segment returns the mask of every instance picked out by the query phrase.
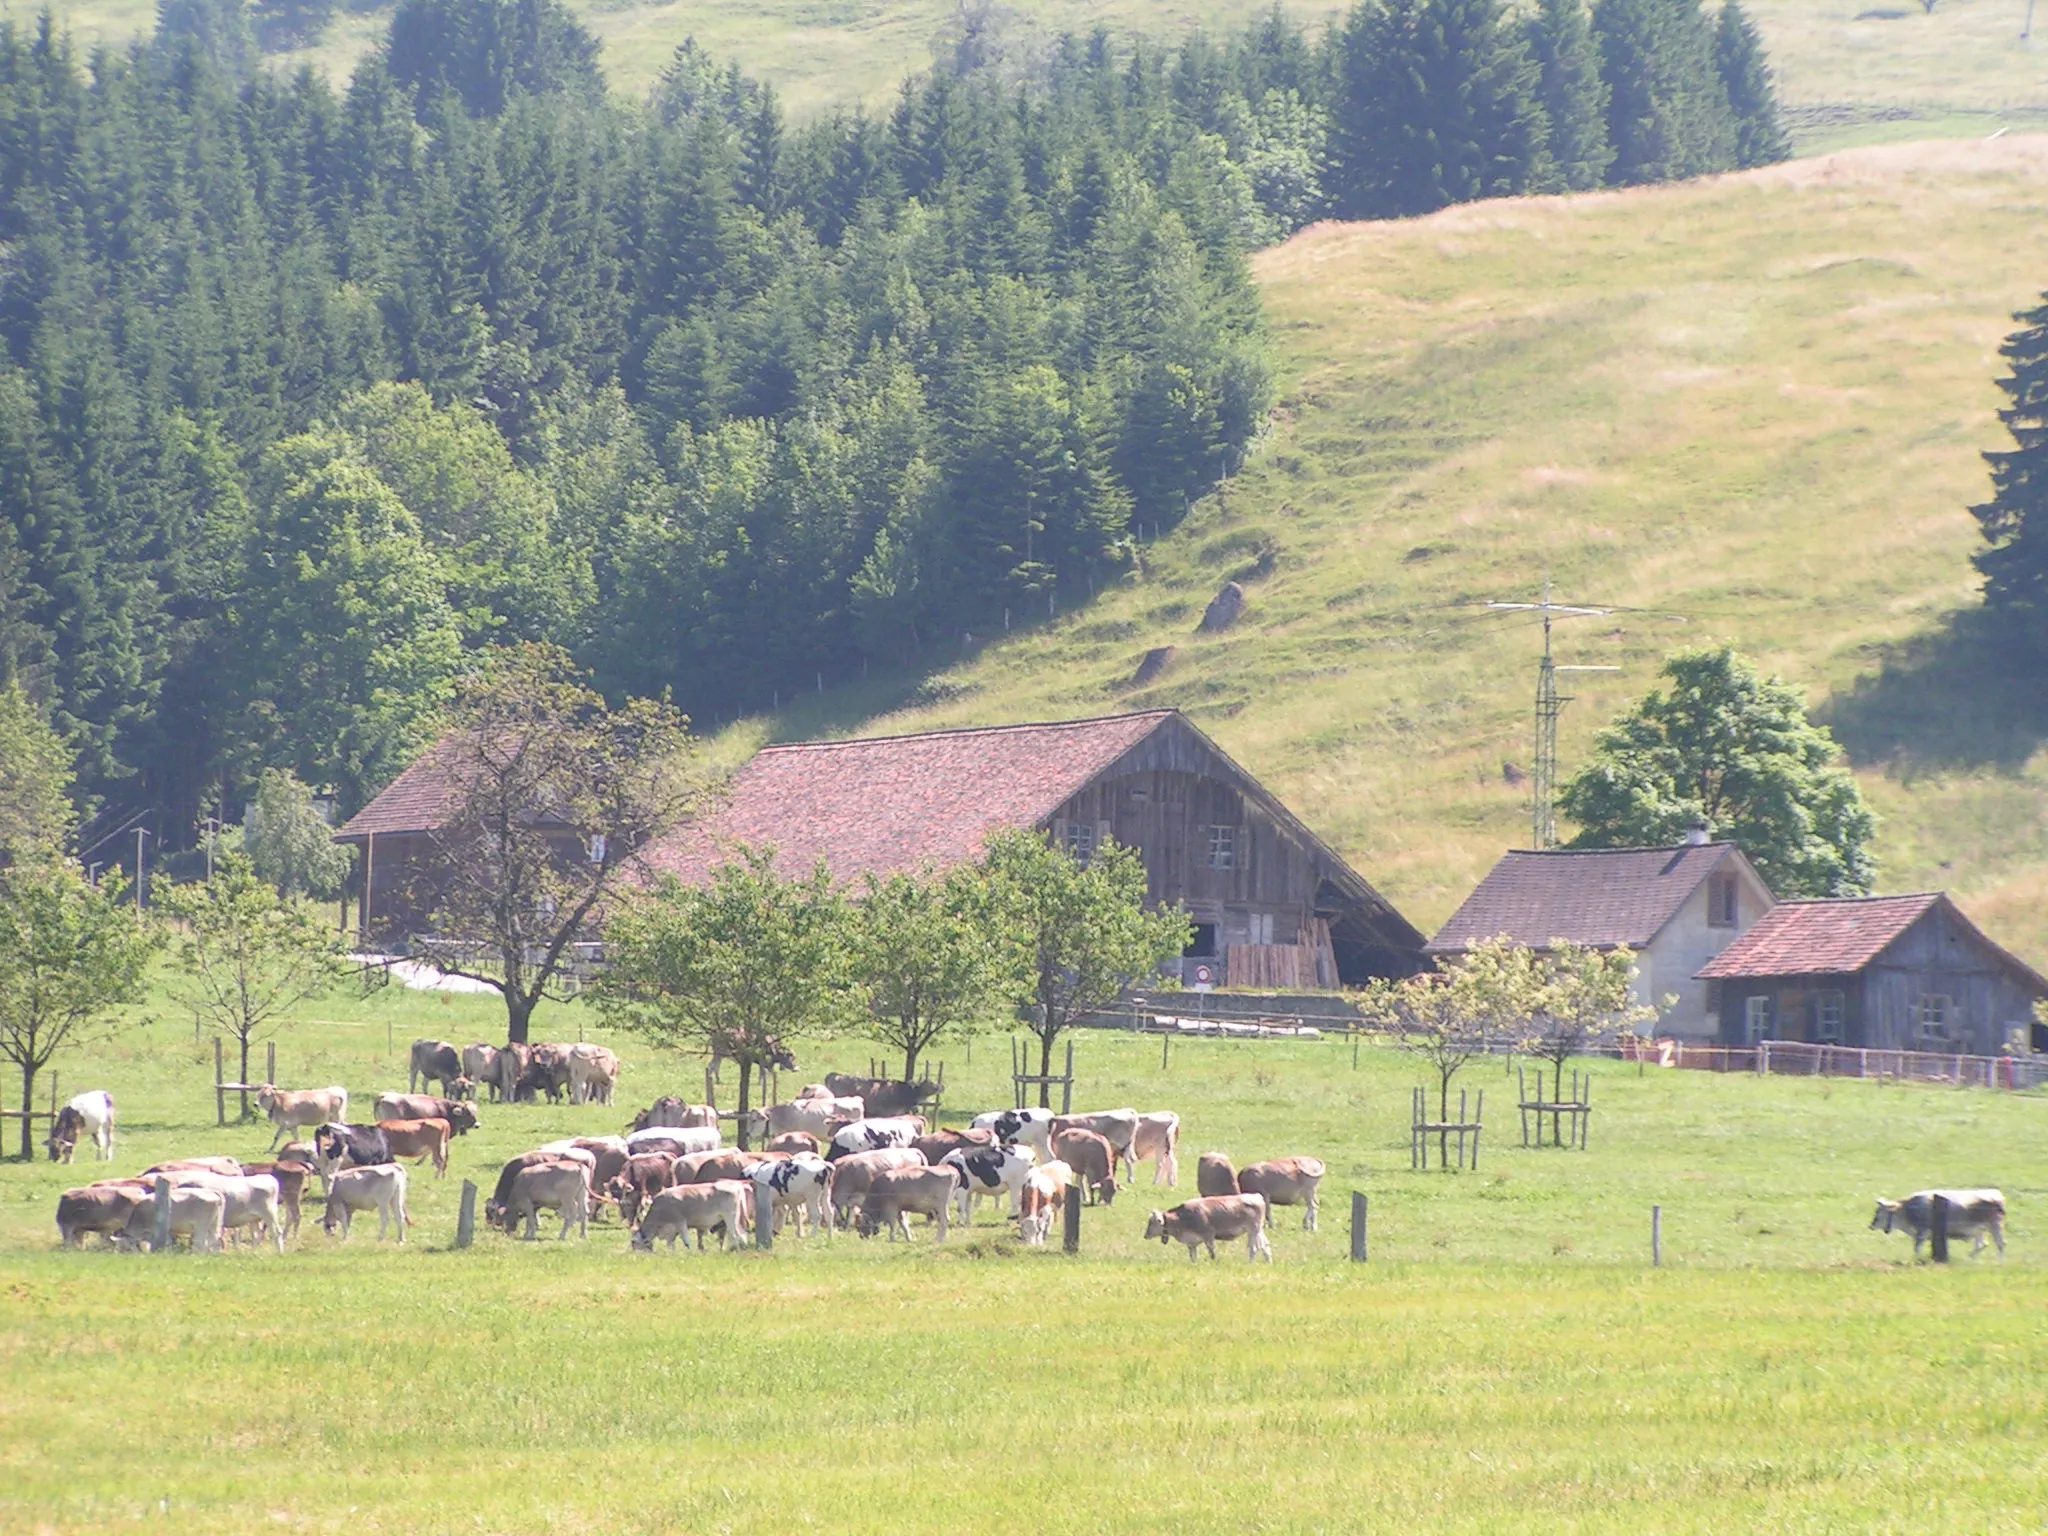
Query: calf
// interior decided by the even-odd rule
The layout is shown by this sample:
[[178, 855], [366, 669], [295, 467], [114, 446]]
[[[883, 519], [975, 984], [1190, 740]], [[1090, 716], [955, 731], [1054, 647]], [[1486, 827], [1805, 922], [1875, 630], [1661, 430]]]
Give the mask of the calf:
[[564, 1159], [524, 1168], [514, 1178], [500, 1216], [503, 1229], [510, 1235], [521, 1221], [525, 1222], [525, 1240], [537, 1240], [539, 1212], [544, 1209], [555, 1211], [561, 1218], [560, 1240], [566, 1240], [571, 1224], [577, 1227], [579, 1237], [587, 1235], [591, 1185], [587, 1169], [580, 1163]]
[[63, 1247], [79, 1247], [87, 1234], [96, 1234], [111, 1242], [125, 1232], [130, 1218], [137, 1206], [154, 1207], [154, 1191], [138, 1180], [65, 1190], [59, 1199], [56, 1220]]
[[315, 1165], [325, 1183], [330, 1185], [338, 1169], [388, 1164], [393, 1161], [388, 1138], [375, 1126], [355, 1126], [338, 1123], [323, 1124], [316, 1132], [313, 1144]]
[[786, 1131], [769, 1139], [762, 1150], [769, 1155], [792, 1155], [805, 1153], [816, 1155], [822, 1151], [822, 1144], [819, 1138], [805, 1131]]
[[847, 1224], [847, 1212], [858, 1202], [864, 1199], [874, 1176], [884, 1170], [926, 1166], [922, 1155], [909, 1146], [848, 1155], [832, 1164], [833, 1172], [830, 1189], [830, 1196], [836, 1223], [842, 1227]]
[[936, 1242], [945, 1242], [949, 1227], [949, 1213], [958, 1188], [958, 1170], [944, 1165], [882, 1169], [874, 1173], [860, 1210], [859, 1229], [863, 1238], [886, 1226], [892, 1242], [900, 1235], [907, 1242], [910, 1237], [906, 1217], [911, 1211], [933, 1217], [937, 1227]]
[[747, 1172], [754, 1189], [757, 1234], [771, 1234], [778, 1226], [783, 1211], [793, 1212], [799, 1235], [804, 1231], [806, 1216], [812, 1230], [822, 1229], [829, 1235], [832, 1227], [828, 1218], [832, 1166], [814, 1153], [801, 1153], [784, 1160], [762, 1160]]
[[1198, 1195], [1205, 1198], [1239, 1194], [1238, 1176], [1230, 1159], [1225, 1153], [1202, 1153], [1198, 1159], [1197, 1172]]
[[406, 1207], [408, 1179], [404, 1168], [392, 1162], [380, 1165], [345, 1168], [336, 1172], [329, 1181], [323, 1230], [332, 1236], [338, 1225], [343, 1242], [347, 1240], [354, 1212], [375, 1210], [379, 1217], [379, 1241], [383, 1241], [390, 1226], [396, 1228], [398, 1244], [403, 1245], [409, 1218]]
[[374, 1113], [376, 1121], [440, 1119], [448, 1123], [451, 1135], [459, 1136], [477, 1127], [480, 1123], [473, 1105], [463, 1100], [429, 1095], [386, 1093], [378, 1096], [374, 1102]]
[[606, 1195], [617, 1205], [622, 1219], [630, 1226], [637, 1225], [640, 1212], [651, 1197], [672, 1185], [674, 1158], [667, 1154], [648, 1153], [630, 1156], [623, 1167], [606, 1185]]
[[311, 1165], [301, 1161], [281, 1159], [270, 1163], [247, 1165], [244, 1171], [251, 1175], [268, 1175], [276, 1181], [279, 1195], [278, 1206], [284, 1221], [285, 1236], [296, 1235], [301, 1223], [301, 1204], [305, 1180], [315, 1172]]
[[50, 1160], [71, 1163], [77, 1140], [82, 1136], [89, 1136], [94, 1143], [96, 1160], [110, 1160], [114, 1154], [115, 1108], [111, 1094], [103, 1090], [93, 1090], [74, 1097], [57, 1113], [46, 1143]]
[[1073, 1126], [1055, 1132], [1051, 1138], [1052, 1158], [1066, 1163], [1087, 1193], [1090, 1203], [1099, 1202], [1107, 1207], [1113, 1201], [1117, 1188], [1113, 1175], [1117, 1165], [1117, 1154], [1106, 1137], [1085, 1127]]
[[863, 1101], [864, 1113], [869, 1117], [890, 1118], [910, 1115], [939, 1092], [938, 1084], [929, 1080], [912, 1081], [857, 1077], [833, 1073], [825, 1076], [824, 1085], [830, 1094], [840, 1098], [857, 1097]]
[[696, 1233], [700, 1252], [704, 1245], [704, 1233], [717, 1232], [721, 1248], [736, 1246], [744, 1229], [740, 1187], [731, 1180], [714, 1184], [672, 1187], [653, 1196], [632, 1239], [633, 1248], [650, 1251], [656, 1241], [666, 1240], [672, 1253], [678, 1236], [683, 1238], [687, 1249], [689, 1234]]
[[[170, 1206], [169, 1234], [172, 1241], [182, 1236], [188, 1240], [193, 1253], [221, 1251], [226, 1201], [220, 1191], [204, 1188], [173, 1188], [168, 1191]], [[124, 1247], [150, 1249], [154, 1247], [158, 1198], [153, 1196], [131, 1210], [128, 1222], [117, 1242]]]
[[1065, 1163], [1056, 1160], [1035, 1166], [1025, 1178], [1019, 1201], [1019, 1234], [1027, 1246], [1040, 1246], [1047, 1240], [1053, 1218], [1063, 1203], [1065, 1191], [1072, 1181], [1072, 1171]]
[[431, 1159], [438, 1177], [445, 1177], [448, 1164], [448, 1147], [451, 1136], [449, 1122], [438, 1118], [380, 1120], [374, 1129], [383, 1136], [391, 1158]]
[[1246, 1237], [1249, 1259], [1272, 1261], [1271, 1247], [1266, 1235], [1267, 1204], [1262, 1196], [1249, 1194], [1197, 1198], [1163, 1212], [1151, 1211], [1144, 1235], [1145, 1240], [1159, 1239], [1163, 1245], [1177, 1240], [1186, 1244], [1191, 1261], [1196, 1258], [1196, 1248], [1206, 1246], [1212, 1260], [1217, 1256], [1216, 1243]]
[[938, 1161], [941, 1165], [954, 1168], [960, 1183], [959, 1200], [960, 1220], [971, 1226], [975, 1207], [982, 1198], [1004, 1198], [1009, 1211], [1013, 1213], [1018, 1209], [1021, 1191], [1027, 1176], [1038, 1164], [1030, 1149], [994, 1146], [970, 1146], [946, 1152]]
[[629, 1133], [655, 1127], [699, 1128], [718, 1126], [718, 1112], [714, 1106], [702, 1104], [688, 1104], [676, 1095], [659, 1097], [648, 1107], [639, 1112], [627, 1128]]
[[503, 1098], [498, 1060], [499, 1048], [483, 1043], [474, 1043], [463, 1048], [461, 1061], [462, 1075], [475, 1083], [486, 1085], [494, 1099]]
[[280, 1090], [269, 1084], [264, 1084], [257, 1090], [257, 1105], [275, 1127], [272, 1150], [287, 1133], [332, 1122], [345, 1121], [348, 1098], [346, 1089], [338, 1086], [313, 1090]]
[[2001, 1191], [1988, 1189], [1924, 1190], [1897, 1201], [1879, 1199], [1870, 1229], [1889, 1233], [1902, 1230], [1912, 1235], [1914, 1259], [1918, 1260], [1922, 1247], [1932, 1236], [1934, 1216], [1933, 1201], [1939, 1195], [1948, 1203], [1946, 1230], [1950, 1242], [1966, 1237], [1974, 1238], [1972, 1254], [1982, 1253], [1987, 1233], [1995, 1243], [2002, 1259], [2005, 1251], [2004, 1233], [2005, 1201]]
[[1248, 1165], [1236, 1174], [1240, 1193], [1263, 1195], [1269, 1208], [1284, 1205], [1305, 1205], [1304, 1230], [1317, 1230], [1319, 1203], [1319, 1186], [1326, 1170], [1323, 1160], [1311, 1157], [1285, 1157]]
[[1087, 1129], [1103, 1137], [1111, 1146], [1115, 1154], [1111, 1172], [1115, 1172], [1116, 1160], [1129, 1164], [1130, 1179], [1135, 1179], [1135, 1164], [1131, 1160], [1131, 1149], [1137, 1134], [1140, 1118], [1134, 1109], [1126, 1108], [1106, 1112], [1054, 1117], [1050, 1128], [1055, 1139], [1061, 1131], [1072, 1129]]
[[1163, 1183], [1171, 1187], [1178, 1185], [1177, 1145], [1180, 1126], [1179, 1116], [1173, 1111], [1142, 1113], [1128, 1155], [1133, 1179], [1137, 1162], [1154, 1160], [1154, 1185]]
[[569, 1097], [572, 1104], [601, 1103], [610, 1105], [620, 1067], [619, 1058], [610, 1049], [596, 1044], [580, 1043], [567, 1048], [567, 1064]]
[[409, 1091], [418, 1092], [422, 1083], [440, 1082], [444, 1093], [453, 1095], [452, 1083], [463, 1076], [462, 1054], [452, 1043], [427, 1039], [417, 1039], [411, 1044]]
[[920, 1115], [888, 1118], [866, 1118], [844, 1126], [833, 1134], [831, 1148], [826, 1155], [830, 1162], [850, 1155], [889, 1148], [908, 1148], [926, 1132], [926, 1123]]
[[174, 1188], [199, 1188], [212, 1190], [223, 1197], [223, 1231], [255, 1226], [271, 1237], [279, 1254], [284, 1253], [284, 1225], [280, 1210], [280, 1187], [276, 1179], [267, 1175], [245, 1175], [233, 1177], [207, 1172], [192, 1171], [168, 1176]]

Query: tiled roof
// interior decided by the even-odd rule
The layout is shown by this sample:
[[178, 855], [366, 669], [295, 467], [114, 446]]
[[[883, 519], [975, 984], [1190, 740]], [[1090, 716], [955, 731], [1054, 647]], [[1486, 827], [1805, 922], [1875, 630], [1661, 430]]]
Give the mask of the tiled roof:
[[804, 873], [822, 859], [836, 879], [954, 865], [978, 858], [986, 834], [1001, 827], [1033, 827], [1169, 720], [1172, 710], [1095, 719], [772, 746], [761, 751], [736, 774], [726, 803], [702, 823], [686, 827], [647, 850], [647, 865], [690, 881], [703, 879], [738, 844], [773, 844], [785, 875]]
[[1646, 947], [1702, 881], [1726, 859], [1739, 856], [1733, 843], [1711, 843], [1650, 849], [1513, 851], [1506, 853], [1427, 947], [1427, 953], [1456, 953], [1500, 934], [1534, 949], [1559, 939], [1587, 947]]
[[1937, 892], [1899, 896], [1782, 902], [1696, 974], [1700, 979], [1821, 974], [1851, 974], [1863, 969], [1945, 897]]
[[439, 826], [456, 792], [447, 768], [453, 755], [453, 738], [432, 746], [335, 834], [339, 840], [376, 835], [431, 831]]

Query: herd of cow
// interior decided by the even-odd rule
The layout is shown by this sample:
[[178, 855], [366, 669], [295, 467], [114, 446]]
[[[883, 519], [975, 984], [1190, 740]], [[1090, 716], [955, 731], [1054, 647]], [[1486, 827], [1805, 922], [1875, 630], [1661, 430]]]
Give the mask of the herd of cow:
[[[766, 1246], [781, 1229], [909, 1239], [909, 1216], [928, 1217], [942, 1243], [955, 1222], [971, 1224], [981, 1200], [997, 1202], [1027, 1245], [1043, 1245], [1069, 1188], [1106, 1207], [1150, 1160], [1154, 1185], [1179, 1186], [1179, 1115], [1119, 1109], [1059, 1117], [1044, 1109], [990, 1111], [962, 1129], [932, 1129], [915, 1109], [925, 1085], [831, 1074], [790, 1101], [748, 1113], [743, 1129], [758, 1151], [724, 1147], [718, 1110], [667, 1096], [639, 1112], [623, 1135], [558, 1139], [508, 1160], [483, 1211], [487, 1222], [534, 1240], [543, 1212], [558, 1217], [563, 1240], [604, 1211], [616, 1210], [639, 1250], [678, 1240]], [[131, 1178], [108, 1179], [61, 1194], [56, 1223], [67, 1247], [95, 1234], [120, 1247], [139, 1250], [182, 1239], [197, 1251], [219, 1251], [228, 1235], [245, 1231], [278, 1247], [299, 1228], [304, 1187], [316, 1177], [324, 1190], [323, 1229], [346, 1240], [353, 1215], [376, 1212], [380, 1235], [406, 1240], [408, 1159], [446, 1175], [451, 1140], [477, 1127], [476, 1085], [505, 1100], [566, 1094], [573, 1103], [610, 1103], [618, 1072], [617, 1056], [600, 1046], [456, 1047], [426, 1039], [413, 1043], [410, 1091], [377, 1096], [373, 1124], [350, 1124], [347, 1089], [258, 1090], [257, 1105], [273, 1126], [272, 1161], [249, 1163], [212, 1155], [160, 1163]], [[1197, 1158], [1197, 1198], [1149, 1213], [1144, 1238], [1216, 1255], [1218, 1243], [1245, 1240], [1248, 1258], [1272, 1260], [1268, 1218], [1274, 1206], [1302, 1206], [1306, 1230], [1316, 1230], [1324, 1162], [1309, 1156], [1282, 1157], [1236, 1169], [1222, 1153]], [[2004, 1246], [2004, 1196], [1988, 1190], [1927, 1191], [1878, 1205], [1872, 1229], [1911, 1233], [1916, 1258], [1942, 1216], [1948, 1237]], [[69, 1163], [79, 1142], [90, 1139], [100, 1160], [114, 1157], [115, 1109], [111, 1094], [97, 1090], [75, 1097], [57, 1114], [47, 1143], [51, 1158]], [[445, 1096], [417, 1093], [421, 1084], [441, 1086]]]

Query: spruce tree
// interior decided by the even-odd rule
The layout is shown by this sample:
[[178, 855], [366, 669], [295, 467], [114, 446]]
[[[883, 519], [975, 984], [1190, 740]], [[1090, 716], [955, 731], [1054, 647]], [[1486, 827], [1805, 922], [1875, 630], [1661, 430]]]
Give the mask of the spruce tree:
[[1790, 157], [1790, 145], [1780, 121], [1773, 80], [1758, 33], [1737, 0], [1725, 0], [1715, 36], [1716, 63], [1734, 117], [1737, 166], [1745, 169], [1780, 162]]
[[1525, 22], [1530, 51], [1540, 72], [1540, 97], [1549, 124], [1549, 150], [1565, 188], [1576, 191], [1602, 186], [1614, 155], [1607, 128], [1609, 93], [1601, 74], [1600, 55], [1584, 0], [1538, 0], [1537, 10]]
[[2048, 302], [2016, 316], [2023, 324], [2000, 348], [2012, 372], [1997, 382], [2009, 401], [1999, 417], [2014, 440], [2012, 449], [1985, 453], [1993, 479], [1993, 499], [1972, 509], [1990, 546], [1975, 557], [1975, 565], [1985, 576], [1986, 605], [2009, 624], [2013, 635], [2037, 655], [2048, 656]]
[[1715, 62], [1713, 34], [1695, 0], [1598, 0], [1592, 17], [1602, 56], [1602, 73], [1609, 92], [1608, 132], [1615, 156], [1607, 175], [1611, 185], [1640, 185], [1732, 169], [1737, 161], [1734, 117]]

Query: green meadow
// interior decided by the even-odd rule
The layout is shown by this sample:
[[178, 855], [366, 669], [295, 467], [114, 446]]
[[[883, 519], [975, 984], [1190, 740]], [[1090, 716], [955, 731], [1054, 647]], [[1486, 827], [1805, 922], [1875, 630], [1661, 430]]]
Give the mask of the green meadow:
[[[991, 1216], [944, 1246], [787, 1237], [771, 1252], [632, 1254], [617, 1222], [530, 1244], [485, 1231], [469, 1251], [451, 1250], [461, 1180], [488, 1187], [502, 1158], [558, 1134], [611, 1132], [656, 1092], [702, 1089], [701, 1064], [612, 1039], [627, 1065], [614, 1107], [486, 1106], [444, 1181], [416, 1172], [407, 1244], [325, 1238], [316, 1209], [290, 1251], [154, 1257], [58, 1250], [51, 1214], [60, 1188], [179, 1153], [261, 1154], [268, 1127], [213, 1124], [211, 1043], [162, 1002], [152, 1019], [64, 1068], [66, 1092], [107, 1085], [123, 1112], [119, 1156], [109, 1168], [0, 1163], [0, 1522], [7, 1531], [296, 1529], [371, 1532], [941, 1531], [1000, 1521], [1056, 1530], [1327, 1531], [1378, 1529], [2036, 1529], [2048, 1499], [2048, 1232], [2043, 1095], [1681, 1073], [1596, 1062], [1589, 1151], [1522, 1148], [1501, 1061], [1472, 1065], [1460, 1083], [1486, 1093], [1487, 1137], [1476, 1172], [1411, 1172], [1406, 1117], [1419, 1062], [1379, 1045], [1190, 1040], [1100, 1032], [1079, 1036], [1080, 1103], [1179, 1110], [1187, 1196], [1198, 1152], [1317, 1154], [1329, 1163], [1321, 1232], [1279, 1213], [1273, 1266], [1250, 1265], [1240, 1244], [1213, 1263], [1139, 1241], [1148, 1209], [1175, 1199], [1148, 1182], [1084, 1214], [1082, 1255], [1023, 1250]], [[411, 1037], [492, 1038], [503, 1024], [486, 1000], [389, 993], [326, 999], [279, 1037], [279, 1075], [294, 1085], [344, 1083], [358, 1099], [401, 1086]], [[1873, 1197], [1935, 1184], [1998, 1184], [2014, 1211], [2007, 1257], [1913, 1265], [1906, 1240], [1867, 1231]], [[1006, 1102], [1007, 1045], [1000, 1034], [940, 1051], [957, 1115]], [[843, 1039], [802, 1050], [803, 1073], [867, 1067], [867, 1043]], [[1370, 1199], [1371, 1261], [1347, 1261], [1351, 1191]], [[543, 1017], [553, 1038], [603, 1034], [574, 1006]], [[1651, 1205], [1664, 1207], [1665, 1265], [1649, 1264]]]

